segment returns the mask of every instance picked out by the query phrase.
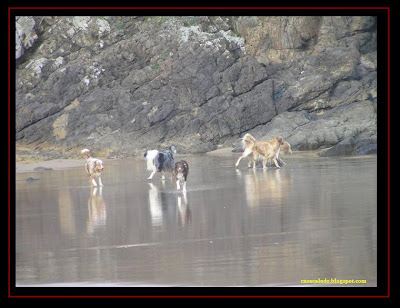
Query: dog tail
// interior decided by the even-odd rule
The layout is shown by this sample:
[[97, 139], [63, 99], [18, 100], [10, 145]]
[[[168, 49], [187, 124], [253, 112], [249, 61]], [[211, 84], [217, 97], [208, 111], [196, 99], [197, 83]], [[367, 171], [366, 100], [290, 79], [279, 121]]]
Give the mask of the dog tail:
[[151, 151], [147, 151], [146, 154], [145, 158], [147, 162], [147, 170], [149, 171], [153, 171], [155, 165], [154, 160], [157, 156], [159, 152], [158, 150], [149, 150]]
[[256, 142], [256, 140], [251, 134], [247, 133], [247, 135], [246, 133], [242, 139], [242, 143], [244, 148], [246, 148], [250, 146]]
[[88, 158], [92, 156], [89, 154], [90, 150], [88, 149], [84, 149], [81, 151], [81, 155], [85, 158], [87, 159]]
[[169, 151], [174, 154], [178, 153], [177, 152], [176, 147], [175, 149], [175, 145], [174, 147], [173, 145], [169, 147]]

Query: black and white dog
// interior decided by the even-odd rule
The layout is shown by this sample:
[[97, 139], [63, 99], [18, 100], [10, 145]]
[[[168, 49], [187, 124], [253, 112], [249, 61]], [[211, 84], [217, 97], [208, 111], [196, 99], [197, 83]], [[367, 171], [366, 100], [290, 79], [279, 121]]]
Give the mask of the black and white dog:
[[152, 179], [156, 172], [160, 173], [163, 179], [165, 178], [164, 173], [169, 172], [172, 178], [174, 170], [175, 164], [174, 157], [172, 155], [176, 153], [176, 149], [174, 146], [170, 146], [167, 150], [163, 151], [153, 150], [146, 151], [144, 154], [144, 157], [147, 163], [147, 170], [152, 172], [148, 178], [148, 181]]
[[186, 184], [189, 171], [189, 167], [188, 163], [184, 160], [182, 160], [175, 163], [174, 174], [176, 179], [177, 189], [178, 190], [180, 190], [180, 185], [183, 181], [183, 187], [182, 192], [185, 193], [186, 191]]

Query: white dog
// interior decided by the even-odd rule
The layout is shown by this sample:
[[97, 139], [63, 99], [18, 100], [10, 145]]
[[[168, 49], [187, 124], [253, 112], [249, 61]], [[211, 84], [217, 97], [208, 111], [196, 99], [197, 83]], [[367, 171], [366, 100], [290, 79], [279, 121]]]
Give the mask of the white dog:
[[93, 186], [97, 186], [97, 184], [95, 180], [95, 178], [97, 178], [99, 183], [99, 186], [103, 186], [101, 179], [101, 174], [103, 170], [104, 169], [102, 160], [95, 158], [91, 157], [89, 153], [90, 151], [87, 149], [83, 149], [81, 152], [82, 156], [86, 159], [85, 168], [89, 176], [89, 180], [92, 185], [93, 183]]

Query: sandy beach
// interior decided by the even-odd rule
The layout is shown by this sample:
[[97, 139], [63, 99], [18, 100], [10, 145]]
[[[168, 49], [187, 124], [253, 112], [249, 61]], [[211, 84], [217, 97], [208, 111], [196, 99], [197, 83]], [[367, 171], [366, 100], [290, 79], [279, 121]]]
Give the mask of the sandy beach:
[[76, 167], [83, 166], [85, 162], [81, 159], [82, 160], [70, 159], [54, 159], [56, 160], [52, 160], [30, 163], [23, 163], [17, 162], [16, 165], [16, 172], [18, 173], [22, 173], [35, 171], [42, 170], [59, 170]]

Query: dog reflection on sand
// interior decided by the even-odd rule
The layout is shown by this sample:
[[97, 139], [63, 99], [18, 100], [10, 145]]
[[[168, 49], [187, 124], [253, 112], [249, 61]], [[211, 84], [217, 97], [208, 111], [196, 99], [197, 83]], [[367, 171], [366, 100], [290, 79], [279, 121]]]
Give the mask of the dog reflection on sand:
[[106, 205], [102, 196], [102, 186], [98, 187], [91, 187], [90, 194], [88, 201], [88, 215], [86, 229], [89, 234], [93, 233], [96, 228], [106, 225]]

